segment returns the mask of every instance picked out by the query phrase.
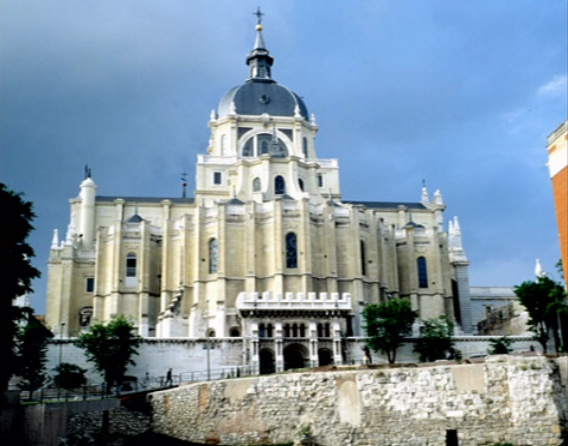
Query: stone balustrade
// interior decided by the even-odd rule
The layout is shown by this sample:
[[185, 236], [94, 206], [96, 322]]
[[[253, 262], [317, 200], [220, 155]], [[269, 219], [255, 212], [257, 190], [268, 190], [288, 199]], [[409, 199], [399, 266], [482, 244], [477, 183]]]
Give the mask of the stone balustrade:
[[250, 293], [242, 292], [238, 295], [237, 302], [237, 308], [239, 311], [248, 310], [322, 310], [340, 310], [351, 311], [351, 293], [317, 293], [313, 292], [305, 293], [294, 293], [290, 292], [282, 293], [263, 292], [263, 293], [256, 292]]

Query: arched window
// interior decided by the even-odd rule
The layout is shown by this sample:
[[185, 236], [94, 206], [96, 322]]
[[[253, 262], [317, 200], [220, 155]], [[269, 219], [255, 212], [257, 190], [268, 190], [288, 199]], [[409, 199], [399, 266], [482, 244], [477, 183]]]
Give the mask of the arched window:
[[275, 194], [285, 194], [286, 192], [286, 187], [284, 178], [282, 176], [278, 175], [277, 177], [276, 175], [274, 182]]
[[245, 157], [253, 157], [254, 155], [254, 140], [255, 139], [251, 138], [245, 144], [242, 151], [242, 156]]
[[266, 336], [266, 328], [264, 324], [262, 322], [258, 327], [258, 337], [261, 338], [265, 338]]
[[299, 183], [299, 187], [301, 191], [304, 191], [304, 183], [302, 179], [300, 179], [298, 181]]
[[285, 243], [286, 245], [286, 268], [297, 268], [297, 239], [296, 234], [291, 232], [286, 235]]
[[252, 187], [254, 192], [257, 192], [261, 190], [261, 182], [260, 178], [257, 177], [253, 179]]
[[362, 275], [366, 275], [366, 248], [365, 243], [362, 239], [360, 242], [360, 253], [361, 259], [360, 257], [361, 263], [361, 271]]
[[417, 260], [418, 280], [420, 289], [421, 288], [427, 288], [428, 286], [427, 262], [425, 257], [419, 257]]
[[209, 241], [209, 273], [217, 273], [218, 267], [218, 244], [217, 239], [214, 238]]
[[274, 134], [262, 133], [251, 137], [245, 142], [242, 151], [242, 156], [245, 157], [261, 156], [266, 154], [276, 158], [284, 158], [288, 156], [288, 150], [286, 144]]
[[298, 326], [295, 322], [292, 326], [292, 337], [297, 338], [298, 336]]
[[126, 277], [136, 277], [137, 273], [137, 259], [136, 254], [132, 253], [129, 253], [126, 258]]
[[303, 138], [303, 153], [305, 158], [308, 158], [308, 143], [307, 138]]
[[230, 334], [229, 332], [230, 337], [238, 337], [240, 336], [240, 332], [239, 328], [235, 327], [232, 327], [230, 330]]
[[273, 336], [273, 325], [271, 324], [267, 324], [266, 333], [266, 334], [268, 338], [272, 338]]

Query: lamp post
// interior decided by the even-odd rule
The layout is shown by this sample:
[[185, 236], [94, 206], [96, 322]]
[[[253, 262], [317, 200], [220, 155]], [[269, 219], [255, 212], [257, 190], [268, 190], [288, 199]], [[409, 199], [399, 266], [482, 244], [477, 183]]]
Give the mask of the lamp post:
[[61, 322], [60, 327], [60, 339], [59, 358], [59, 363], [60, 367], [62, 363], [63, 345], [62, 341], [63, 335], [63, 331], [65, 326], [65, 322]]
[[207, 330], [206, 336], [207, 362], [207, 380], [210, 381], [211, 379], [211, 374], [210, 355], [210, 332], [211, 331]]

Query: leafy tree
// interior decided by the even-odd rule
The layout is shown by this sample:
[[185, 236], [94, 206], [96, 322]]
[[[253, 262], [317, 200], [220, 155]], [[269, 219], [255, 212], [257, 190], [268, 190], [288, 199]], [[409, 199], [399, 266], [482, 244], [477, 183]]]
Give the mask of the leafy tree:
[[540, 343], [545, 354], [547, 351], [547, 345], [550, 339], [551, 332], [555, 342], [556, 353], [560, 348], [560, 341], [558, 333], [559, 323], [560, 316], [568, 314], [568, 309], [566, 303], [566, 294], [562, 285], [545, 276], [539, 276], [536, 281], [526, 281], [515, 287], [514, 292], [518, 296], [521, 303], [527, 310], [529, 317], [528, 323], [534, 334], [534, 339]]
[[0, 403], [4, 402], [4, 393], [8, 386], [9, 379], [13, 375], [16, 366], [15, 355], [15, 337], [18, 331], [18, 323], [24, 316], [21, 310], [13, 305], [14, 298], [33, 292], [31, 284], [34, 278], [40, 277], [40, 272], [30, 264], [30, 259], [36, 255], [26, 240], [30, 233], [34, 229], [31, 223], [35, 217], [31, 203], [22, 199], [22, 195], [9, 190], [5, 184], [0, 183], [0, 209], [2, 209], [2, 217], [0, 221], [0, 266], [0, 282], [2, 286], [2, 295], [0, 299], [0, 365]]
[[78, 388], [87, 383], [87, 381], [85, 376], [86, 370], [74, 364], [63, 362], [53, 369], [55, 373], [54, 380], [55, 385], [61, 388], [69, 390]]
[[104, 324], [100, 323], [92, 325], [88, 332], [81, 334], [76, 341], [76, 345], [84, 350], [88, 361], [93, 362], [96, 370], [103, 376], [108, 388], [115, 384], [120, 385], [122, 382], [127, 369], [128, 365], [136, 365], [131, 356], [139, 354], [137, 350], [141, 341], [141, 337], [133, 333], [134, 325], [122, 315]]
[[563, 282], [566, 280], [565, 277], [564, 273], [563, 264], [562, 258], [560, 258], [555, 265], [558, 273], [560, 277], [560, 281]]
[[40, 388], [44, 383], [47, 377], [45, 367], [47, 360], [47, 355], [48, 341], [53, 337], [53, 333], [32, 315], [32, 309], [28, 309], [27, 320], [26, 325], [21, 328], [17, 336], [17, 356], [16, 360], [17, 368], [16, 373], [19, 378], [18, 387], [22, 390], [29, 391], [31, 396], [32, 392]]
[[417, 313], [411, 309], [410, 301], [402, 299], [392, 299], [380, 304], [370, 304], [365, 307], [363, 311], [363, 316], [365, 320], [365, 328], [368, 336], [367, 345], [376, 352], [386, 353], [389, 363], [394, 363], [396, 359], [396, 352], [399, 346], [404, 343], [404, 337], [409, 334], [413, 323], [417, 316]]
[[511, 351], [510, 347], [512, 343], [511, 339], [505, 336], [504, 337], [491, 339], [489, 340], [490, 346], [488, 350], [488, 354], [490, 355], [503, 354], [507, 354]]
[[455, 352], [453, 336], [454, 324], [445, 315], [434, 319], [426, 320], [420, 330], [421, 334], [414, 347], [414, 351], [419, 353], [419, 359], [423, 362], [429, 362], [453, 356]]

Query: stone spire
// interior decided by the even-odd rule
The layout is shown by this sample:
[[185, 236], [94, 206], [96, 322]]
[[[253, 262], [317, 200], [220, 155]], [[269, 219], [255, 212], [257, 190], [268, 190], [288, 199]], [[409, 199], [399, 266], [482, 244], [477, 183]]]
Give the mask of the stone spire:
[[271, 69], [274, 59], [270, 56], [265, 44], [262, 33], [263, 28], [262, 23], [262, 14], [259, 7], [254, 14], [258, 18], [256, 27], [257, 35], [253, 50], [249, 54], [247, 57], [247, 64], [250, 68], [250, 72], [249, 81], [274, 82], [271, 77]]
[[457, 217], [454, 217], [453, 221], [454, 222], [450, 221], [449, 228], [449, 246], [450, 260], [453, 262], [459, 261], [460, 262], [467, 262], [468, 260], [463, 247], [462, 236], [460, 225]]
[[51, 245], [51, 249], [55, 249], [59, 248], [59, 234], [58, 229], [54, 229], [54, 231]]
[[434, 203], [438, 205], [443, 205], [443, 198], [440, 190], [439, 189], [435, 191], [434, 196]]
[[429, 199], [429, 195], [426, 187], [426, 183], [424, 179], [422, 182], [422, 189], [421, 202], [426, 205], [429, 204], [430, 200]]
[[546, 274], [546, 273], [543, 269], [539, 259], [536, 259], [535, 270], [535, 276], [538, 278], [544, 277]]
[[74, 214], [71, 214], [71, 217], [70, 222], [68, 226], [66, 235], [65, 244], [67, 246], [72, 246], [75, 235], [76, 235], [75, 220]]

